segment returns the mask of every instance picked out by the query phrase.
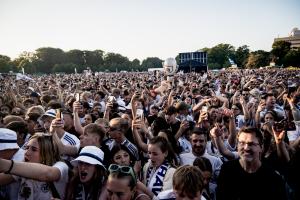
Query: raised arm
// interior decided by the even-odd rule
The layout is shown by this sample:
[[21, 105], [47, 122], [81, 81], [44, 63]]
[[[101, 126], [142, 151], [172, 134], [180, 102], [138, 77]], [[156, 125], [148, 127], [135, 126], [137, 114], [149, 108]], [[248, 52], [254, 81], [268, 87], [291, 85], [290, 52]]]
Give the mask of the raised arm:
[[59, 169], [55, 167], [45, 165], [38, 163], [20, 162], [16, 162], [16, 161], [1, 159], [0, 157], [0, 171], [1, 173], [5, 172], [9, 172], [10, 174], [19, 176], [36, 180], [41, 181], [48, 182], [57, 181], [61, 178], [61, 173]]
[[75, 129], [77, 132], [78, 133], [81, 135], [83, 134], [83, 127], [81, 125], [80, 119], [78, 114], [78, 110], [82, 108], [82, 106], [80, 102], [76, 101], [73, 104], [74, 121], [74, 125]]
[[250, 115], [249, 111], [247, 107], [247, 104], [243, 96], [241, 95], [239, 100], [242, 107], [243, 112], [245, 121], [250, 119]]
[[140, 133], [139, 135], [138, 129], [142, 129], [143, 131], [147, 131], [142, 123], [141, 120], [135, 120], [135, 118], [132, 122], [132, 130], [134, 139], [138, 147], [144, 152], [148, 152], [148, 145], [144, 142], [143, 141], [141, 138]]
[[218, 126], [215, 126], [215, 127], [211, 129], [210, 134], [216, 145], [218, 149], [222, 156], [223, 156], [229, 160], [235, 159], [235, 155], [225, 147], [223, 138], [222, 137], [223, 134], [221, 130]]
[[296, 106], [294, 102], [294, 98], [291, 98], [287, 97], [287, 99], [286, 97], [287, 101], [289, 104], [291, 108], [293, 117], [295, 121], [300, 121], [300, 110], [296, 108]]
[[278, 132], [274, 130], [274, 127], [272, 127], [273, 134], [274, 136], [277, 149], [277, 154], [279, 158], [283, 161], [287, 163], [288, 161], [289, 163], [290, 158], [288, 150], [287, 151], [286, 145], [284, 141], [285, 134], [285, 130], [281, 131], [282, 132]]

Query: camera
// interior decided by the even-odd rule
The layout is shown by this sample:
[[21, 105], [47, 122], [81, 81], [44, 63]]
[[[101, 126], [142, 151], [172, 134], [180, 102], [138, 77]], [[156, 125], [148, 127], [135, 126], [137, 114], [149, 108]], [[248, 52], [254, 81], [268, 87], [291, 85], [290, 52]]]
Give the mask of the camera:
[[274, 129], [276, 132], [280, 132], [284, 130], [285, 130], [286, 126], [286, 120], [284, 120], [286, 119], [282, 120], [279, 122], [274, 122]]

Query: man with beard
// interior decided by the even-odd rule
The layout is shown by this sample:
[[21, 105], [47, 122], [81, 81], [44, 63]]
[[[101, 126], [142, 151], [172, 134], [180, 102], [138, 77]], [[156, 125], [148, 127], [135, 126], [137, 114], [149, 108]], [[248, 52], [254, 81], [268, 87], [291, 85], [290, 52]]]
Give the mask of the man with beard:
[[192, 152], [180, 154], [181, 165], [193, 165], [194, 160], [198, 157], [203, 157], [208, 158], [211, 163], [213, 172], [211, 181], [212, 189], [213, 191], [216, 186], [216, 181], [220, 171], [222, 164], [222, 162], [220, 158], [212, 155], [210, 155], [206, 152], [207, 138], [208, 133], [203, 129], [195, 128], [192, 132], [191, 137], [190, 135], [190, 140], [192, 147]]
[[228, 161], [222, 167], [218, 180], [217, 195], [217, 199], [232, 200], [264, 199], [281, 200], [286, 199], [285, 185], [282, 177], [273, 170], [261, 162], [261, 156], [263, 149], [263, 136], [259, 129], [254, 128], [243, 127], [238, 134], [238, 153], [240, 157], [238, 160]]

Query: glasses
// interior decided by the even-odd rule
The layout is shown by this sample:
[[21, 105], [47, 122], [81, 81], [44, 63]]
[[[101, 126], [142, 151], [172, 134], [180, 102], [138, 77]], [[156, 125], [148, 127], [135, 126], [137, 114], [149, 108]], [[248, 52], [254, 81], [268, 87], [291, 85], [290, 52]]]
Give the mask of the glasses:
[[248, 96], [250, 94], [246, 93], [242, 93], [242, 96]]
[[111, 164], [108, 169], [110, 173], [117, 172], [118, 172], [124, 175], [128, 175], [132, 177], [134, 180], [134, 182], [137, 182], [136, 176], [132, 168], [133, 167], [126, 166], [122, 166], [115, 164]]
[[259, 143], [251, 142], [238, 141], [238, 145], [244, 147], [247, 143], [247, 146], [251, 147], [255, 147], [259, 145]]
[[114, 127], [109, 127], [111, 126], [108, 127], [109, 131], [120, 131], [121, 129]]

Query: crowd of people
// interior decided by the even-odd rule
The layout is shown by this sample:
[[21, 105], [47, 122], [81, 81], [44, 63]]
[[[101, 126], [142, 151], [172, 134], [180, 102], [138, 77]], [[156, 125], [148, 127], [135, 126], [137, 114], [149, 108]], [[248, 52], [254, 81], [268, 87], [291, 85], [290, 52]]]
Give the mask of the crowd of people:
[[52, 74], [20, 79], [10, 75], [0, 76], [0, 199], [27, 199], [108, 200], [188, 199], [192, 200], [285, 199], [300, 199], [300, 71], [284, 69], [257, 69], [255, 70], [230, 70], [202, 73], [176, 73], [168, 76], [161, 72], [102, 73], [80, 74]]

